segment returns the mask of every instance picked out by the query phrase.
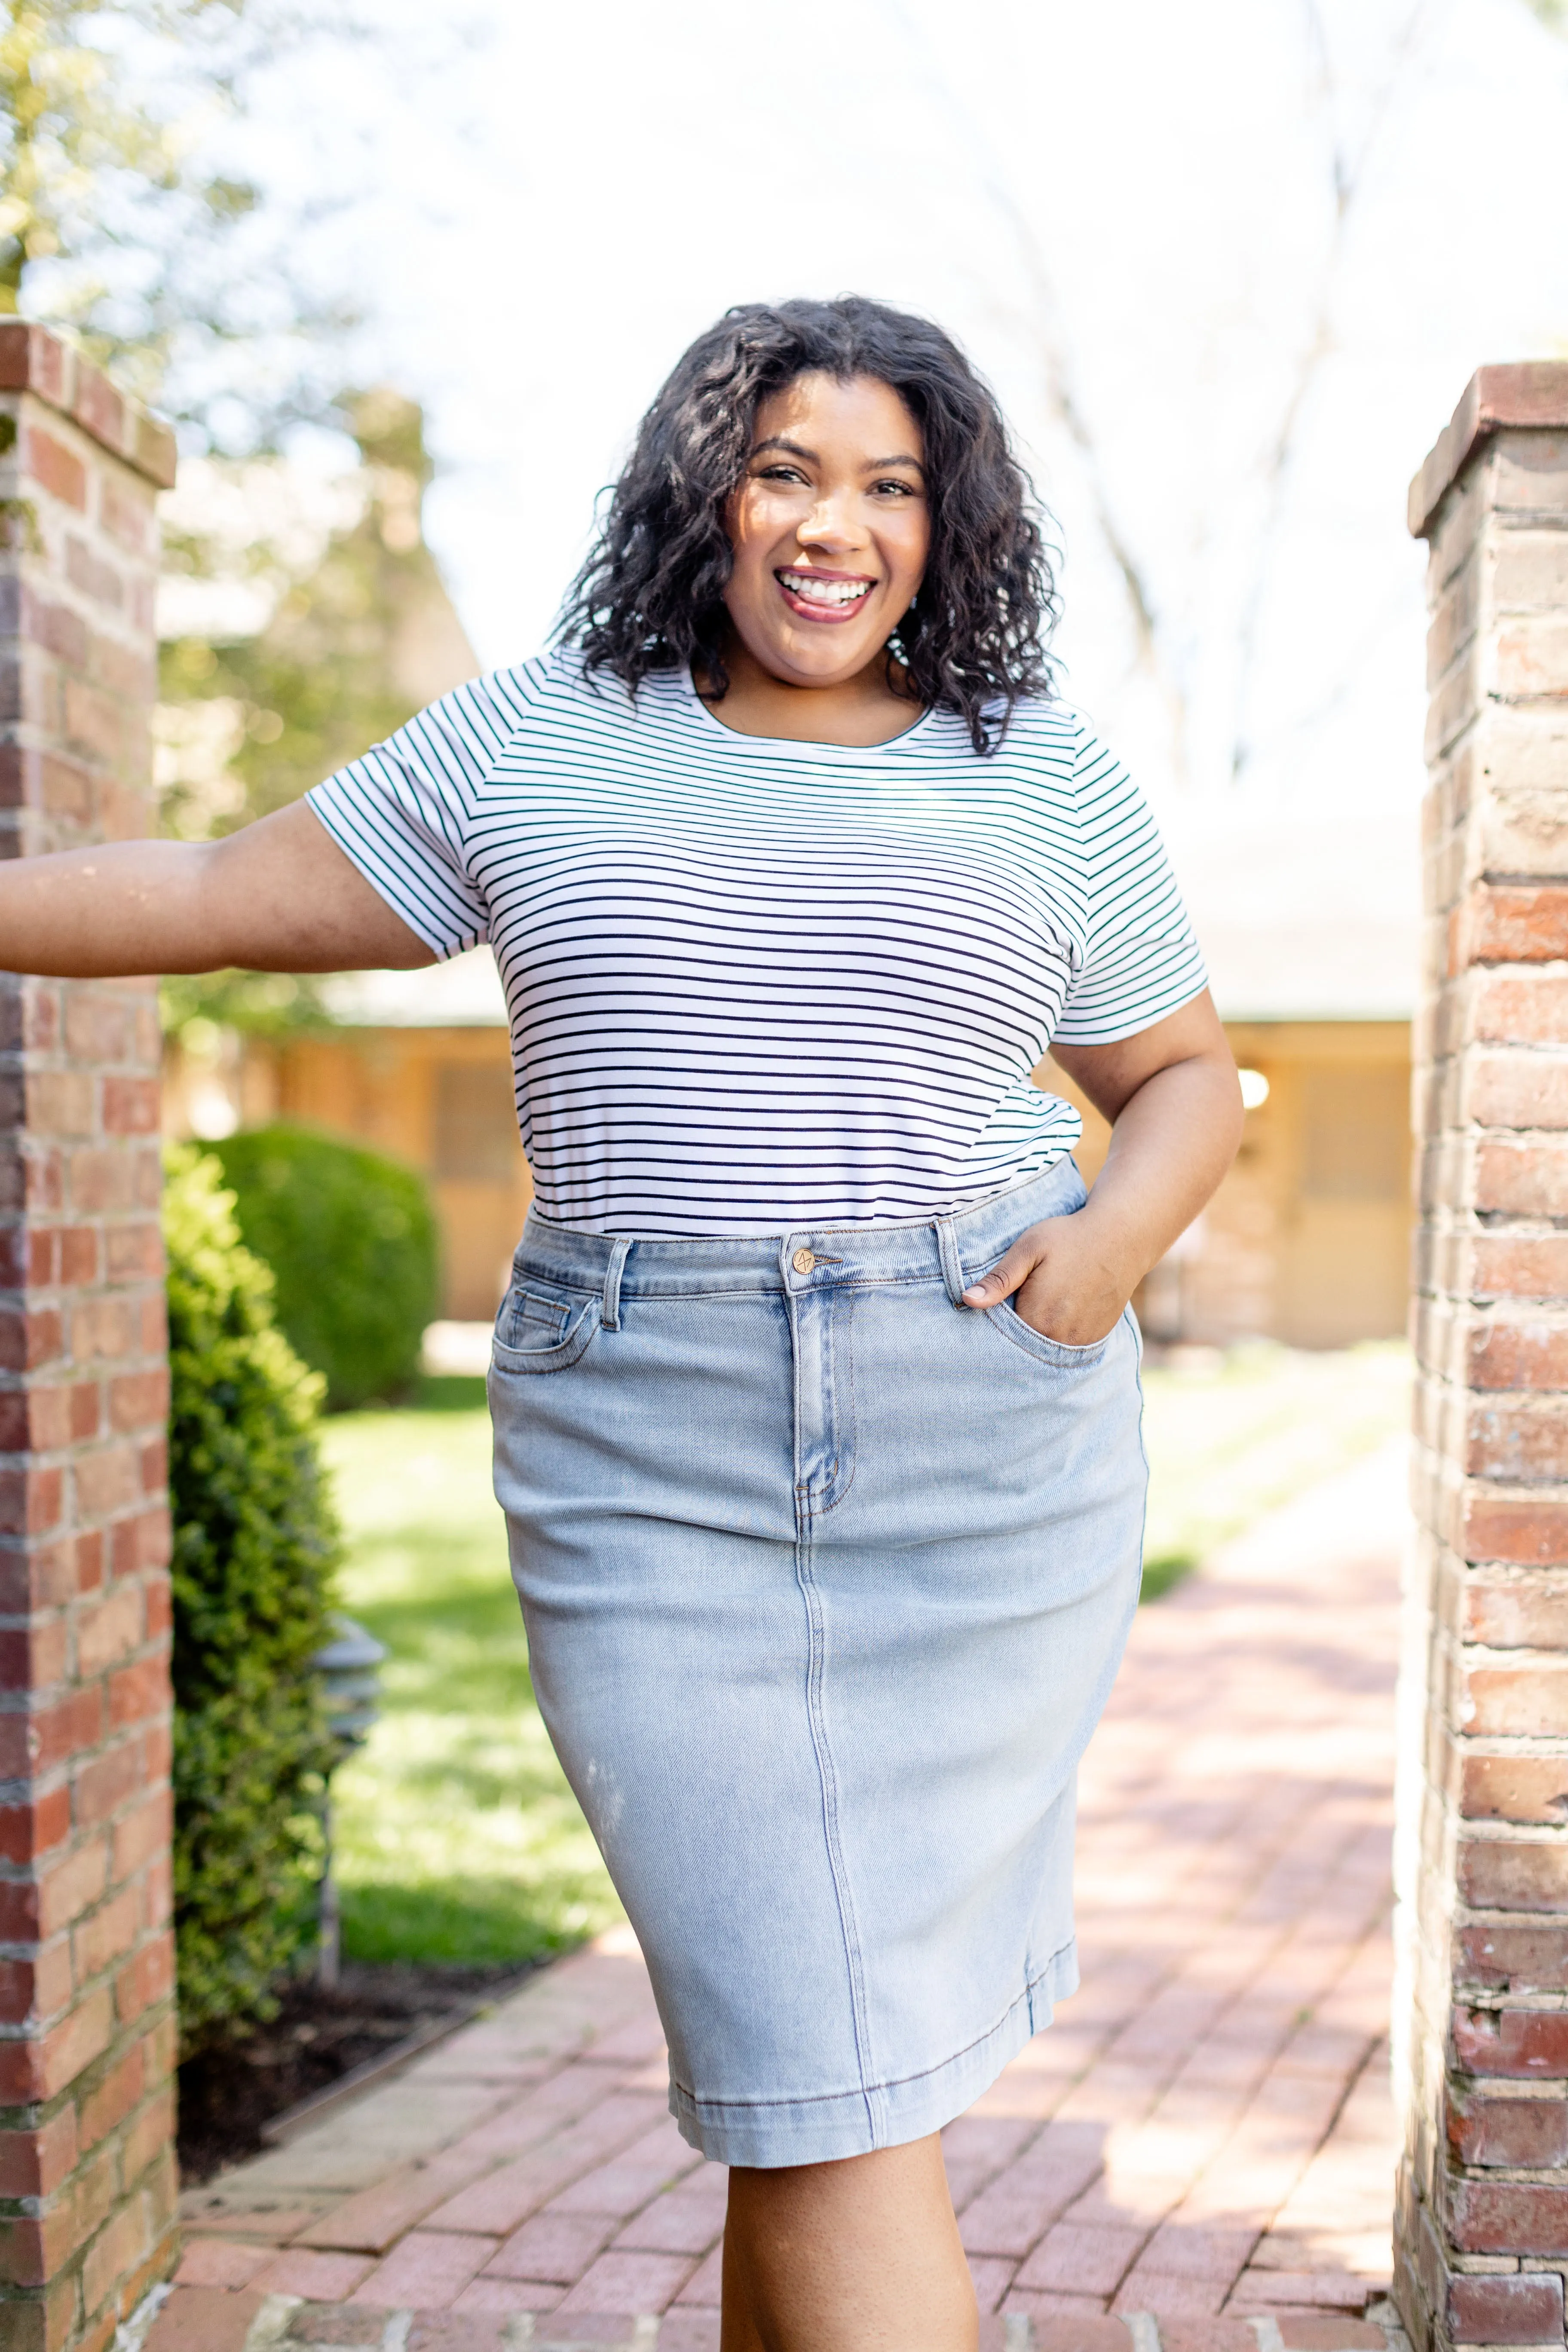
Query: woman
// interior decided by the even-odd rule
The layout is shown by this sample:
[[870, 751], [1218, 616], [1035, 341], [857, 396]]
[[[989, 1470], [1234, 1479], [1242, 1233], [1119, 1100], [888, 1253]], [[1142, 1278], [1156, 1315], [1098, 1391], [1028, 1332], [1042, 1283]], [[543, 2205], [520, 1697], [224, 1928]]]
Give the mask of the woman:
[[[1070, 1871], [1075, 1767], [1106, 1699], [1137, 1597], [1144, 1485], [1132, 1289], [1215, 1190], [1240, 1132], [1237, 1077], [1155, 831], [1129, 778], [1078, 717], [1051, 698], [1040, 639], [1052, 603], [1037, 524], [992, 396], [935, 327], [865, 300], [736, 309], [685, 355], [647, 415], [552, 655], [460, 688], [298, 804], [214, 845], [121, 845], [0, 868], [0, 947], [9, 968], [55, 974], [415, 966], [490, 940], [509, 995], [521, 1124], [538, 1189], [494, 1339], [495, 1465], [542, 1712], [645, 1948], [671, 2048], [671, 2106], [690, 2143], [731, 2165], [723, 2285], [725, 2352], [961, 2352], [977, 2322], [936, 2137], [1074, 1987]], [[1115, 1130], [1091, 1201], [1069, 1158], [1077, 1117], [1029, 1081], [1047, 1046]]]

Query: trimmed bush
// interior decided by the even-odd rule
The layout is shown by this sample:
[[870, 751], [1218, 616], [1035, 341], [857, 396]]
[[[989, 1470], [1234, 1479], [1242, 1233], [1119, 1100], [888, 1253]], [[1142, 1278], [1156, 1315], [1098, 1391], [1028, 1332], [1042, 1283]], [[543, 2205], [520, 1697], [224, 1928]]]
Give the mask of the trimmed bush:
[[247, 1244], [273, 1269], [278, 1322], [299, 1356], [326, 1377], [328, 1403], [339, 1410], [395, 1397], [408, 1388], [416, 1375], [423, 1332], [438, 1310], [438, 1243], [436, 1219], [426, 1186], [416, 1172], [383, 1156], [309, 1129], [280, 1123], [238, 1134], [212, 1148], [234, 1192], [240, 1231]]
[[170, 1483], [174, 1517], [174, 1894], [183, 2054], [241, 2033], [276, 2012], [275, 1984], [316, 1937], [313, 1892], [321, 1869], [321, 1799], [335, 1753], [326, 1733], [321, 1685], [308, 1661], [332, 1633], [328, 1613], [340, 1544], [318, 1454], [316, 1428], [323, 1381], [302, 1365], [273, 1321], [271, 1275], [244, 1245], [215, 1158], [183, 1146], [168, 1153], [165, 1211], [172, 1387]]

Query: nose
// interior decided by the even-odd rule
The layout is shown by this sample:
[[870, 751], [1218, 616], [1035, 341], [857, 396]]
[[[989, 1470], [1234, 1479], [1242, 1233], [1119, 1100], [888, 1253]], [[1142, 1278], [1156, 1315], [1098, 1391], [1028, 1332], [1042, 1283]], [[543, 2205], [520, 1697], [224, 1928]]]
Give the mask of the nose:
[[839, 494], [821, 492], [797, 529], [797, 538], [803, 549], [816, 548], [827, 552], [842, 553], [859, 544], [861, 537], [853, 520], [848, 502]]

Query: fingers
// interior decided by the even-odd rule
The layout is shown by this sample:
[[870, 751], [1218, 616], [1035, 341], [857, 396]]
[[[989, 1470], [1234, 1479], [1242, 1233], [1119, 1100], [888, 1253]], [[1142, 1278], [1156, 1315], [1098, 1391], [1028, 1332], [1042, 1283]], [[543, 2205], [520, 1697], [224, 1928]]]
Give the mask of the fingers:
[[1029, 1233], [1015, 1243], [1001, 1261], [992, 1271], [963, 1292], [963, 1303], [978, 1307], [987, 1307], [1014, 1296], [1042, 1259], [1044, 1252]]

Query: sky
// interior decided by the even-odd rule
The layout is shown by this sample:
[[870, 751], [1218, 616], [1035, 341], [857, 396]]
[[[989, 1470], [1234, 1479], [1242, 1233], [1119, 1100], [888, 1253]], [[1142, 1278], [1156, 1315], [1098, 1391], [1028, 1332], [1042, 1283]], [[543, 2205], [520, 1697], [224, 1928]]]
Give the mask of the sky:
[[[368, 318], [356, 361], [425, 401], [439, 468], [426, 522], [473, 644], [487, 667], [537, 651], [640, 412], [687, 341], [733, 300], [857, 289], [930, 313], [955, 333], [997, 389], [1057, 529], [1061, 562], [1063, 688], [1133, 761], [1169, 829], [1198, 838], [1310, 822], [1325, 851], [1343, 824], [1407, 825], [1421, 790], [1423, 556], [1405, 530], [1405, 488], [1479, 362], [1568, 352], [1568, 45], [1512, 0], [836, 0], [832, 10], [784, 13], [710, 0], [542, 7], [537, 0], [454, 0], [435, 33], [423, 0], [360, 0], [370, 34], [266, 85], [253, 136], [278, 182], [323, 198], [309, 265], [323, 285], [353, 288]], [[1113, 541], [1123, 549], [1155, 622], [1141, 646]]]

